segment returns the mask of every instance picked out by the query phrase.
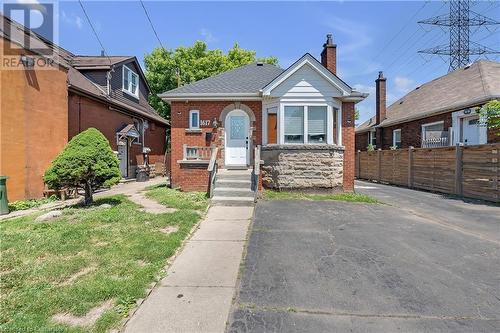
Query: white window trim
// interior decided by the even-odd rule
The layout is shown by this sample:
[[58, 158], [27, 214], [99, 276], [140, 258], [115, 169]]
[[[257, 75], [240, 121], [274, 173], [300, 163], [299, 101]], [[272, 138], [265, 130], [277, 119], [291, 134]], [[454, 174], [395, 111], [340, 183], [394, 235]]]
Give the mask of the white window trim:
[[401, 129], [397, 129], [393, 130], [393, 141], [392, 146], [395, 147], [396, 145], [396, 133], [398, 133], [399, 131], [400, 137], [400, 145], [402, 145], [402, 142]]
[[327, 142], [321, 144], [334, 144], [333, 135], [333, 109], [337, 109], [337, 145], [342, 146], [342, 134], [341, 136], [342, 128], [341, 124], [342, 116], [342, 110], [340, 105], [329, 103], [322, 103], [300, 102], [295, 103], [287, 102], [280, 102], [278, 110], [278, 143], [284, 145], [297, 145], [297, 143], [285, 143], [284, 122], [285, 106], [299, 106], [304, 107], [303, 122], [304, 120], [304, 142], [298, 144], [308, 144], [308, 134], [307, 130], [308, 122], [308, 106], [323, 106], [327, 108], [327, 129], [326, 136]]
[[[430, 123], [422, 124], [421, 127], [421, 142], [424, 138], [424, 128], [427, 127], [439, 124], [443, 124], [443, 131], [444, 129], [444, 120], [440, 121], [438, 121]], [[422, 141], [421, 144], [422, 146]]]
[[[373, 141], [374, 137], [375, 139], [375, 144], [376, 142], [376, 132], [375, 130], [371, 130], [367, 133], [369, 133], [368, 138], [368, 145], [371, 145]], [[376, 147], [376, 143], [375, 145], [372, 146]]]
[[[200, 114], [199, 110], [190, 110], [189, 113], [189, 129], [193, 130], [197, 130], [200, 129]], [[198, 123], [196, 127], [193, 127], [192, 124], [192, 114], [197, 114], [198, 116]]]
[[[268, 143], [268, 114], [271, 114], [267, 111], [272, 108], [276, 108], [276, 112], [272, 112], [272, 114], [276, 114], [278, 119], [279, 119], [279, 103], [275, 102], [267, 104], [263, 103], [262, 110], [262, 134], [263, 132], [262, 139], [263, 145], [267, 145]], [[279, 133], [279, 122], [277, 119], [277, 133]], [[278, 136], [277, 141], [278, 143], [279, 138]]]
[[[135, 98], [139, 99], [139, 75], [132, 70], [132, 69], [125, 65], [123, 65], [122, 68], [122, 91]], [[128, 88], [130, 87], [124, 88], [125, 78], [125, 68], [129, 71], [130, 75], [130, 76], [127, 77], [129, 85], [129, 87], [132, 83], [131, 79], [134, 74], [137, 78], [136, 79], [137, 86], [136, 90], [136, 94], [132, 93]]]

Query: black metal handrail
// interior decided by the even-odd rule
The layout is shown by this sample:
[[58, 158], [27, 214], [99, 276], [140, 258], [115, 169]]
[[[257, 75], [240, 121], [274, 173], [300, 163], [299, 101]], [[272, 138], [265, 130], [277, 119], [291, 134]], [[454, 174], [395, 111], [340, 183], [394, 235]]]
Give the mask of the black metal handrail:
[[259, 189], [260, 166], [260, 161], [261, 163], [260, 156], [260, 147], [261, 146], [257, 145], [254, 150], [254, 163], [252, 173], [252, 189], [254, 192], [254, 202], [257, 202], [257, 198]]
[[216, 147], [212, 149], [211, 155], [209, 163], [207, 170], [209, 171], [209, 186], [208, 193], [210, 198], [212, 198], [213, 194], [213, 190], [215, 185], [216, 177], [218, 169], [217, 157], [218, 151], [218, 147]]

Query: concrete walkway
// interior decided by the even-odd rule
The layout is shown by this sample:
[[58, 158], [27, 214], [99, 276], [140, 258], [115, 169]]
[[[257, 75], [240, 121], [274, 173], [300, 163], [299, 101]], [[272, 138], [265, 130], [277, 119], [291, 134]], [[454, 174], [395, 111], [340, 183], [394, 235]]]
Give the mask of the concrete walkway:
[[[166, 177], [155, 177], [146, 182], [130, 182], [120, 183], [108, 189], [99, 190], [98, 192], [94, 193], [93, 198], [96, 199], [119, 194], [123, 194], [129, 196], [131, 200], [144, 207], [144, 211], [154, 213], [159, 213], [172, 212], [172, 208], [168, 208], [146, 198], [146, 202], [141, 200], [145, 197], [143, 195], [138, 193], [145, 190], [147, 187], [167, 183]], [[56, 210], [79, 204], [83, 202], [83, 198], [81, 195], [80, 197], [63, 201], [57, 201], [45, 204], [35, 208], [25, 210], [13, 211], [8, 214], [0, 216], [0, 221], [20, 217], [51, 210]]]
[[129, 321], [124, 328], [125, 333], [142, 332], [154, 333], [159, 332], [224, 332], [236, 286], [238, 274], [246, 240], [248, 228], [253, 215], [254, 207], [240, 207], [212, 206], [209, 210], [206, 218], [200, 223], [199, 227], [174, 261], [167, 271], [167, 276], [160, 281]]

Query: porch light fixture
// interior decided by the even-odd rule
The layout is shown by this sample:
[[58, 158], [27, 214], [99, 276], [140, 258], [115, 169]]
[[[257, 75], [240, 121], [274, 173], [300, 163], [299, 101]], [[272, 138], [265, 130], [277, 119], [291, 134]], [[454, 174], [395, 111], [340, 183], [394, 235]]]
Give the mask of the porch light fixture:
[[473, 111], [469, 108], [468, 108], [464, 110], [464, 114], [469, 114]]
[[24, 67], [30, 68], [34, 67], [35, 63], [35, 61], [33, 57], [25, 56], [27, 55], [22, 55], [21, 57], [21, 61]]
[[218, 124], [217, 118], [214, 117], [213, 122], [212, 120], [212, 125], [214, 129], [218, 128], [219, 126], [219, 122]]

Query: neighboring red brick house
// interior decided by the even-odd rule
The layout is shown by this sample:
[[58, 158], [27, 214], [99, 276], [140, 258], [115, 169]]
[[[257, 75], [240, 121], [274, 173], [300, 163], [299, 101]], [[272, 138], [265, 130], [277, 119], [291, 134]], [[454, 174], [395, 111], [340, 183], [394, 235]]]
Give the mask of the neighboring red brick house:
[[76, 56], [69, 54], [69, 62], [71, 66], [68, 75], [68, 105], [69, 119], [68, 134], [69, 139], [89, 127], [94, 127], [100, 130], [110, 142], [112, 149], [118, 152], [122, 174], [123, 178], [135, 178], [137, 165], [143, 164], [143, 152], [149, 151], [149, 163], [163, 162], [166, 146], [166, 130], [168, 123], [164, 118], [160, 117], [148, 103], [148, 97], [150, 89], [136, 57], [130, 56]]
[[374, 116], [356, 128], [356, 150], [366, 150], [370, 143], [376, 148], [387, 149], [394, 147], [402, 148], [415, 147], [436, 147], [454, 145], [458, 143], [469, 145], [500, 142], [500, 136], [492, 130], [487, 129], [477, 112], [480, 107], [490, 100], [500, 99], [500, 62], [480, 60], [465, 68], [456, 70], [418, 87], [386, 108], [386, 80], [381, 71], [376, 81], [376, 111]]
[[336, 46], [329, 34], [324, 45], [320, 62], [307, 53], [285, 70], [270, 64], [254, 63], [163, 93], [159, 97], [171, 104], [172, 185], [187, 190], [208, 190], [208, 177], [207, 166], [213, 147], [219, 147], [218, 164], [224, 169], [247, 168], [254, 163], [253, 147], [261, 145], [262, 179], [264, 186], [279, 189], [339, 189], [347, 191], [353, 191], [354, 169], [354, 104], [364, 99], [367, 95], [355, 91], [336, 75]]
[[[42, 197], [44, 191], [43, 174], [52, 161], [74, 135], [90, 127], [98, 128], [106, 137], [120, 158], [123, 177], [135, 177], [135, 165], [143, 163], [143, 148], [150, 148], [150, 162], [163, 161], [168, 122], [162, 118], [148, 105], [147, 100], [150, 90], [143, 73], [135, 57], [95, 57], [77, 56], [55, 45], [21, 25], [0, 14], [1, 38], [0, 44], [2, 65], [0, 80], [1, 84], [0, 141], [0, 175], [8, 177], [8, 199], [12, 201], [21, 199]], [[29, 46], [46, 48], [52, 50], [50, 56], [34, 52], [26, 46], [26, 39]], [[16, 45], [16, 51], [12, 54], [3, 51], [11, 45]], [[123, 73], [127, 73], [127, 79], [123, 80]]]

